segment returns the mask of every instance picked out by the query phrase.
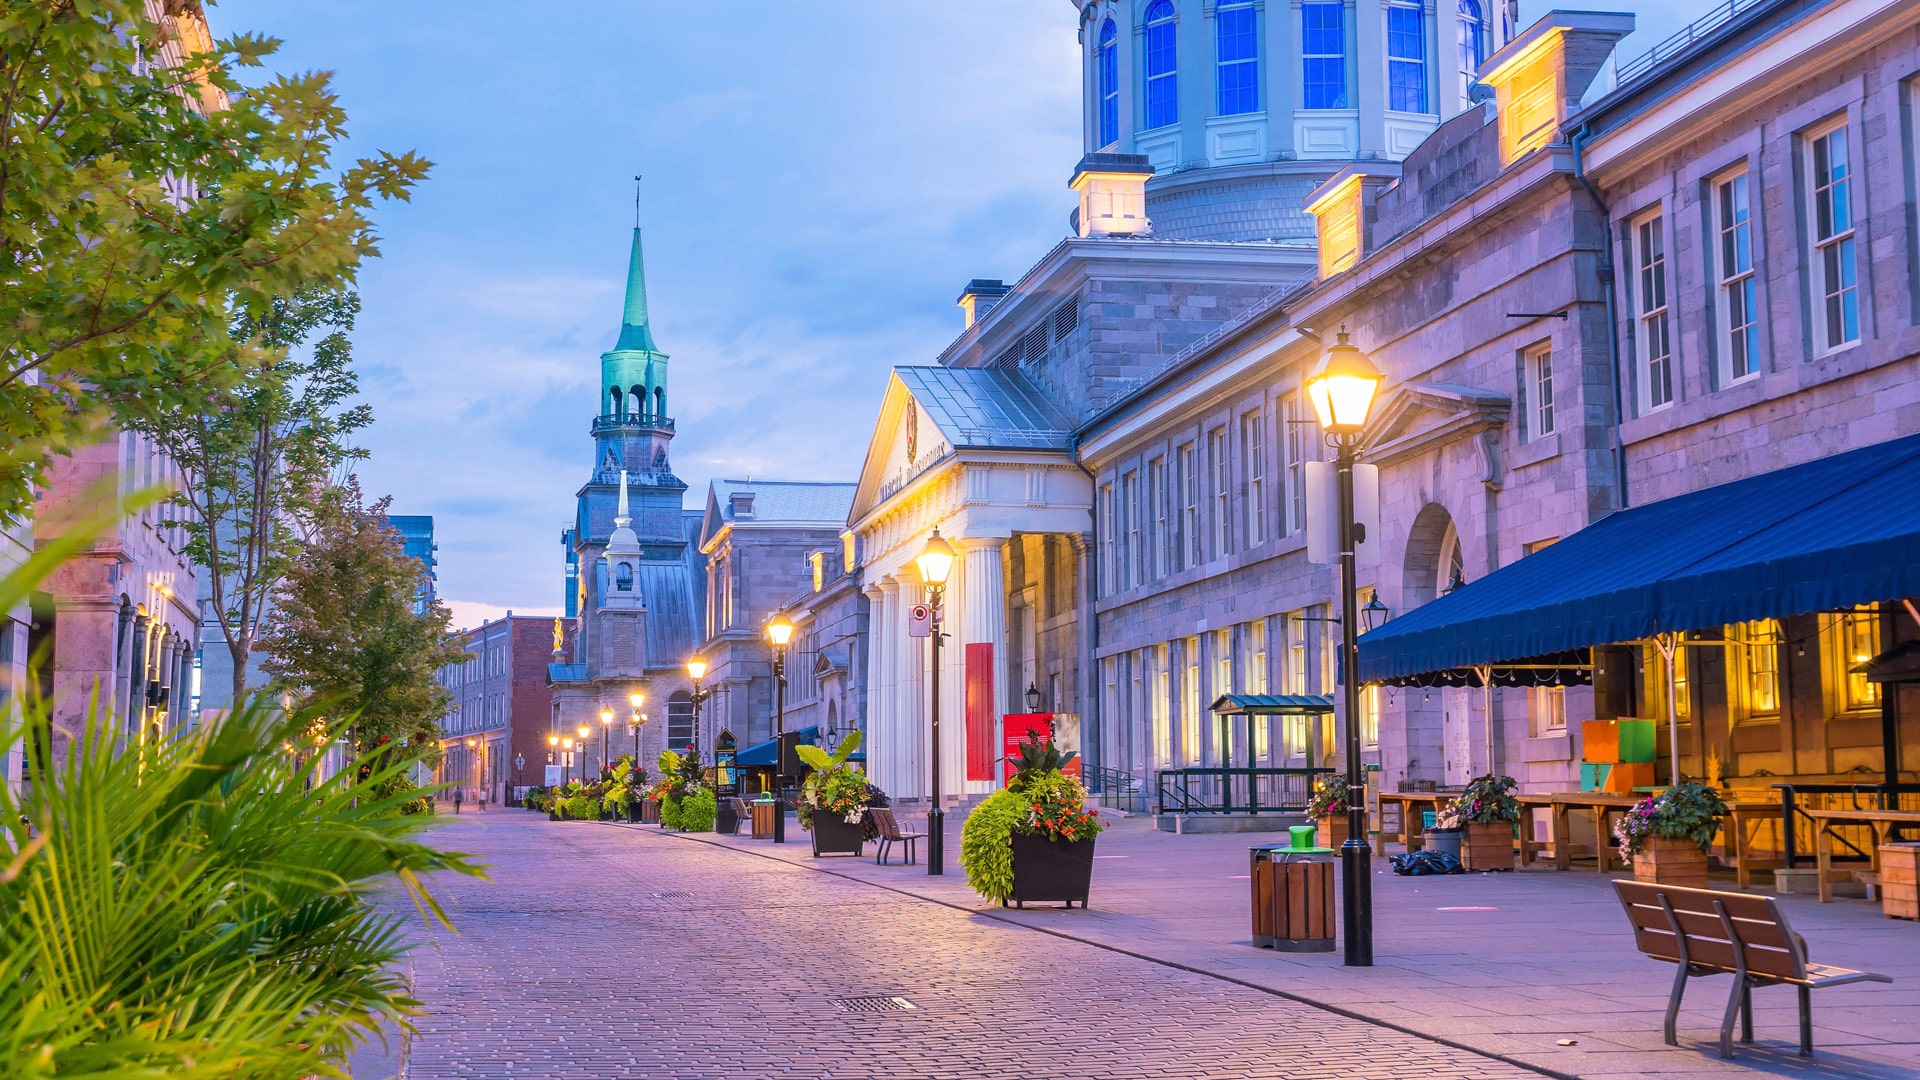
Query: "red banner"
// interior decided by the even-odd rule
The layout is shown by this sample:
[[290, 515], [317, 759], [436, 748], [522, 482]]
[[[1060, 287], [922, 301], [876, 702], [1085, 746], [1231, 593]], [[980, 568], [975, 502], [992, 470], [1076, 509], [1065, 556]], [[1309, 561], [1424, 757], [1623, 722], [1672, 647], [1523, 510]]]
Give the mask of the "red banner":
[[965, 674], [966, 762], [967, 780], [992, 780], [995, 708], [993, 667], [994, 663], [994, 646], [990, 643], [971, 643], [964, 646]]
[[1031, 733], [1037, 733], [1043, 739], [1050, 738], [1054, 713], [1009, 714], [1003, 717], [1002, 747], [1004, 764], [1003, 787], [1013, 778], [1020, 755], [1019, 748]]

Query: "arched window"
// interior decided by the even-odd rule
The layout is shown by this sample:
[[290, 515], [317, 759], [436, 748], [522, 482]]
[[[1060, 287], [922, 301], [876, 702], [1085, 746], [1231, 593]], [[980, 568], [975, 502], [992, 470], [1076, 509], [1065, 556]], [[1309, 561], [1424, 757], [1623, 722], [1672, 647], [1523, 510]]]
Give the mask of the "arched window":
[[620, 415], [624, 410], [623, 406], [625, 397], [623, 389], [617, 386], [609, 388], [609, 415]]
[[1422, 113], [1428, 111], [1425, 49], [1424, 10], [1420, 3], [1409, 3], [1395, 0], [1387, 6], [1388, 108], [1396, 111]]
[[1458, 54], [1461, 77], [1461, 92], [1463, 105], [1468, 102], [1467, 89], [1477, 80], [1477, 69], [1486, 60], [1487, 26], [1479, 0], [1457, 0], [1457, 28]]
[[1114, 22], [1110, 17], [1102, 25], [1098, 39], [1097, 64], [1097, 82], [1099, 117], [1099, 146], [1107, 146], [1118, 140], [1118, 102], [1119, 94], [1117, 64], [1117, 34]]
[[655, 407], [655, 416], [664, 418], [666, 414], [665, 395], [664, 387], [656, 387], [654, 391]]
[[1258, 111], [1258, 51], [1255, 7], [1251, 2], [1241, 3], [1221, 3], [1216, 10], [1217, 52], [1217, 113], [1222, 116], [1249, 113]]
[[636, 418], [645, 413], [646, 395], [644, 387], [634, 386], [631, 391], [628, 400], [628, 411]]
[[1176, 26], [1172, 0], [1157, 0], [1148, 7], [1146, 14], [1145, 56], [1146, 92], [1145, 129], [1153, 129], [1174, 124], [1178, 119]]
[[615, 587], [618, 592], [631, 592], [633, 588], [633, 567], [628, 563], [622, 562], [615, 565]]
[[1351, 107], [1346, 84], [1346, 41], [1343, 3], [1308, 0], [1301, 4], [1302, 27], [1303, 107], [1307, 109], [1343, 109]]

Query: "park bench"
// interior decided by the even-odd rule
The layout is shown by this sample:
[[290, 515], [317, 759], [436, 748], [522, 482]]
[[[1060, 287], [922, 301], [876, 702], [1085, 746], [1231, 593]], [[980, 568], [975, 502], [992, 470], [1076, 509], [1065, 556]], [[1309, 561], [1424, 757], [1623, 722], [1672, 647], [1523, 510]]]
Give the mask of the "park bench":
[[868, 811], [877, 827], [879, 844], [876, 855], [876, 864], [884, 865], [886, 854], [893, 843], [903, 843], [906, 848], [906, 861], [909, 865], [915, 862], [915, 842], [925, 838], [926, 834], [903, 832], [890, 808], [880, 807], [869, 807]]
[[743, 827], [750, 829], [752, 818], [751, 806], [746, 799], [738, 797], [731, 797], [725, 801], [730, 803], [735, 816], [733, 834], [737, 836]]
[[1758, 986], [1792, 985], [1798, 993], [1801, 1057], [1812, 1054], [1811, 989], [1863, 982], [1893, 982], [1889, 976], [1808, 962], [1805, 939], [1793, 932], [1774, 898], [1617, 879], [1614, 885], [1633, 928], [1638, 949], [1651, 958], [1679, 965], [1665, 1018], [1665, 1043], [1677, 1046], [1676, 1020], [1687, 978], [1700, 975], [1731, 974], [1734, 982], [1720, 1030], [1721, 1058], [1732, 1058], [1732, 1026], [1737, 1015], [1742, 1021], [1741, 1042], [1752, 1042], [1751, 988]]

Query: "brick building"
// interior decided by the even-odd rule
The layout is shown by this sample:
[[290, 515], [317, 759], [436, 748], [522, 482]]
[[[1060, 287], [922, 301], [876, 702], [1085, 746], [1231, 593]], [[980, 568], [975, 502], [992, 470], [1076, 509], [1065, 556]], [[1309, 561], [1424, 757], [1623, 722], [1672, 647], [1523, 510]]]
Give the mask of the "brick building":
[[452, 706], [441, 723], [443, 760], [435, 782], [460, 785], [465, 801], [498, 804], [509, 797], [509, 789], [541, 782], [550, 752], [548, 741], [552, 708], [548, 677], [556, 619], [509, 614], [460, 633], [460, 642], [470, 656], [467, 662], [445, 665], [437, 677], [453, 696]]

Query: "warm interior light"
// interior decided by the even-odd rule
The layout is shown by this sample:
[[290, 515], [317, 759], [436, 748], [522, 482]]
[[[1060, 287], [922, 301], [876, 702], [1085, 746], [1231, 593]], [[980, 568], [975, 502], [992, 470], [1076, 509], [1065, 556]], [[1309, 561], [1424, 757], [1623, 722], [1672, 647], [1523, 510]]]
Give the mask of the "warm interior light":
[[931, 586], [943, 586], [947, 581], [957, 553], [951, 544], [941, 536], [936, 526], [924, 549], [915, 559], [923, 581]]
[[688, 660], [686, 666], [690, 678], [696, 681], [703, 679], [709, 668], [708, 662], [703, 657], [696, 655]]
[[1383, 375], [1351, 341], [1343, 329], [1338, 333], [1336, 343], [1328, 348], [1326, 355], [1308, 377], [1306, 388], [1320, 424], [1326, 432], [1338, 435], [1354, 435], [1365, 427]]
[[794, 630], [794, 624], [782, 613], [778, 613], [766, 624], [766, 632], [769, 639], [776, 647], [784, 648], [789, 642]]

